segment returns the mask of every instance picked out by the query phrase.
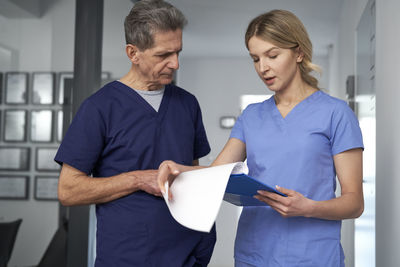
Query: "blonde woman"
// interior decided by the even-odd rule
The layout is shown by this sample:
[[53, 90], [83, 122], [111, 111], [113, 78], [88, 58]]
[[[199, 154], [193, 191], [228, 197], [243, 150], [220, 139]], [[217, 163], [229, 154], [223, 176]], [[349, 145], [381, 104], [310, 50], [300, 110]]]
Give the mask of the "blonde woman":
[[[266, 183], [276, 185], [277, 189], [288, 197], [260, 190], [255, 198], [268, 204], [264, 207], [244, 207], [239, 222], [235, 244], [235, 267], [250, 266], [301, 266], [330, 267], [344, 266], [344, 256], [340, 241], [341, 220], [359, 217], [363, 211], [362, 170], [362, 157], [363, 145], [361, 132], [356, 117], [344, 101], [334, 98], [319, 90], [317, 80], [309, 73], [317, 68], [312, 62], [312, 44], [302, 23], [293, 13], [283, 10], [274, 10], [254, 18], [249, 25], [245, 37], [245, 41], [257, 73], [264, 83], [275, 94], [270, 99], [247, 107], [238, 119], [224, 148], [212, 165], [216, 165], [247, 160], [249, 175]], [[165, 161], [160, 166], [158, 178], [160, 189], [167, 179], [172, 180], [178, 173], [194, 168], [176, 164], [171, 161]], [[335, 197], [336, 175], [341, 187], [341, 196]]]

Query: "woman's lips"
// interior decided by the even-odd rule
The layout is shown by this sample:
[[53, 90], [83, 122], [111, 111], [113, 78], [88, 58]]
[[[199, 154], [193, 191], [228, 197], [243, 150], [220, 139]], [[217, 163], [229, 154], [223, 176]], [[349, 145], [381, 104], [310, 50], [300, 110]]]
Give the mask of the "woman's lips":
[[268, 77], [270, 78], [265, 78], [265, 83], [268, 85], [272, 85], [274, 83], [275, 79], [275, 77]]

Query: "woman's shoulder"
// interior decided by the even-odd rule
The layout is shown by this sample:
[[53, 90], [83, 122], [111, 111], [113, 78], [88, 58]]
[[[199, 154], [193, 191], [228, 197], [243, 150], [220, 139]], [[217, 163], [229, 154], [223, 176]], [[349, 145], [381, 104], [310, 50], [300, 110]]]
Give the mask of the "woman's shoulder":
[[324, 105], [332, 108], [336, 110], [337, 109], [350, 109], [346, 101], [342, 99], [332, 96], [329, 94], [323, 91], [320, 91], [320, 100], [319, 102]]
[[334, 121], [338, 120], [340, 118], [351, 118], [352, 120], [356, 118], [356, 116], [354, 112], [350, 107], [346, 101], [336, 97], [332, 96], [327, 93], [321, 91], [321, 96], [319, 99], [318, 103], [319, 105], [318, 110], [322, 112], [327, 116], [331, 117]]
[[248, 104], [244, 109], [243, 112], [255, 112], [260, 110], [263, 109], [267, 108], [273, 105], [274, 98], [272, 96], [261, 102], [257, 102]]

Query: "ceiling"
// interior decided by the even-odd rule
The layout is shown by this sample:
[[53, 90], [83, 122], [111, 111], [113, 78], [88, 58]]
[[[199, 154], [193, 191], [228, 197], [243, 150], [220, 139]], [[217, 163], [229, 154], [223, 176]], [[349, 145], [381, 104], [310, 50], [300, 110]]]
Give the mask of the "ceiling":
[[343, 0], [167, 0], [183, 11], [189, 22], [184, 32], [184, 47], [182, 55], [189, 56], [228, 56], [247, 55], [248, 53], [244, 44], [244, 34], [248, 24], [253, 17], [273, 9], [285, 9], [293, 12], [302, 20], [308, 31], [314, 46], [314, 55], [327, 55], [329, 45], [334, 43], [341, 11]]
[[[182, 56], [243, 56], [248, 54], [244, 44], [244, 34], [249, 21], [256, 16], [273, 9], [285, 9], [293, 12], [302, 20], [308, 31], [314, 46], [314, 55], [326, 55], [328, 51], [328, 46], [335, 41], [338, 23], [342, 6], [344, 0], [167, 0], [183, 11], [189, 22], [185, 30], [183, 39], [184, 45]], [[0, 15], [7, 17], [40, 17], [58, 0], [0, 0]]]

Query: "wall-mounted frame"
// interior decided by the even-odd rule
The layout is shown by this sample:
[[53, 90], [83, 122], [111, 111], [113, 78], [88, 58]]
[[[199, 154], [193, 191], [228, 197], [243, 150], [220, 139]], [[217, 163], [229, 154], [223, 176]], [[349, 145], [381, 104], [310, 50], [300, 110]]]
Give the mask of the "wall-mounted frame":
[[0, 178], [0, 199], [5, 200], [3, 199], [10, 200], [19, 200], [17, 199], [25, 200], [29, 198], [29, 177], [27, 176], [13, 176], [9, 175], [7, 176], [1, 175]]
[[[73, 78], [73, 72], [60, 72], [58, 76], [58, 103], [60, 104], [64, 104], [64, 97], [65, 87], [68, 83], [68, 85], [72, 84]], [[67, 79], [67, 84], [66, 82]]]
[[105, 71], [104, 70], [101, 74], [101, 80], [103, 80], [107, 81], [111, 79], [111, 72]]
[[5, 78], [5, 103], [8, 104], [26, 104], [27, 102], [28, 88], [28, 73], [24, 72], [7, 72]]
[[0, 72], [0, 104], [2, 103], [3, 97], [3, 73]]
[[34, 188], [34, 198], [37, 200], [58, 200], [57, 188], [58, 186], [58, 177], [52, 176], [37, 176], [35, 177]]
[[32, 110], [31, 113], [31, 119], [30, 140], [33, 142], [51, 142], [52, 140], [53, 118], [53, 114], [52, 110]]
[[0, 147], [0, 170], [13, 171], [27, 171], [29, 170], [30, 162], [30, 148], [26, 147]]
[[3, 138], [5, 142], [22, 142], [26, 141], [27, 118], [27, 111], [25, 110], [5, 110], [4, 113], [4, 131]]
[[236, 118], [233, 116], [224, 116], [220, 117], [220, 127], [223, 129], [229, 129], [233, 128], [234, 125], [236, 121]]
[[63, 133], [63, 110], [58, 110], [57, 113], [57, 141], [60, 142], [62, 141]]
[[38, 104], [49, 105], [54, 103], [54, 95], [55, 89], [54, 91], [55, 83], [55, 73], [51, 72], [36, 72], [32, 73], [32, 94], [31, 98], [33, 104]]
[[36, 170], [39, 171], [44, 171], [49, 172], [47, 171], [54, 172], [58, 172], [60, 169], [60, 165], [55, 162], [54, 159], [55, 156], [57, 151], [57, 148], [42, 147], [40, 148], [36, 148]]

